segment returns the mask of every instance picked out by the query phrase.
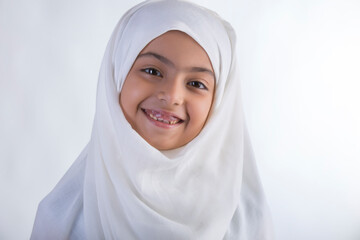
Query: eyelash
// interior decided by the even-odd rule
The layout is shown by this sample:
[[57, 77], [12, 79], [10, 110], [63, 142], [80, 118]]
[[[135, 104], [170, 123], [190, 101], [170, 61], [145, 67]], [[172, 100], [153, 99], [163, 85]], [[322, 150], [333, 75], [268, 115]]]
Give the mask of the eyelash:
[[156, 76], [158, 77], [162, 77], [162, 75], [160, 71], [154, 68], [147, 68], [140, 70], [150, 75]]
[[[206, 85], [199, 81], [189, 81], [187, 84], [188, 86], [193, 87], [195, 88], [204, 90], [208, 90], [208, 87], [207, 89]], [[163, 77], [160, 71], [154, 68], [143, 68], [145, 69], [140, 70], [150, 75], [158, 77]]]
[[208, 90], [208, 87], [207, 89], [206, 85], [199, 81], [191, 81], [186, 84], [192, 87], [194, 87], [200, 89]]

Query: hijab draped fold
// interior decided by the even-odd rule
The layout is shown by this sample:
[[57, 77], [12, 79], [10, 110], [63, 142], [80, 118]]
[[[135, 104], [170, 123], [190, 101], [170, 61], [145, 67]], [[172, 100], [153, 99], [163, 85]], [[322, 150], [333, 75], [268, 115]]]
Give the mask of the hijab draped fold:
[[[101, 67], [98, 84], [95, 117], [90, 141], [73, 165], [49, 195], [40, 203], [31, 239], [161, 239], [194, 239], [198, 240], [225, 239], [272, 239], [271, 228], [266, 205], [245, 125], [241, 100], [238, 68], [235, 55], [235, 34], [231, 26], [215, 13], [204, 8], [185, 1], [173, 0], [157, 0], [144, 2], [132, 8], [121, 18], [114, 31], [108, 44]], [[189, 35], [206, 51], [212, 64], [216, 79], [216, 91], [210, 116], [203, 129], [197, 137], [181, 148], [167, 151], [159, 151], [150, 145], [134, 131], [126, 120], [119, 104], [119, 94], [126, 77], [139, 52], [153, 39], [171, 30], [181, 31]]]

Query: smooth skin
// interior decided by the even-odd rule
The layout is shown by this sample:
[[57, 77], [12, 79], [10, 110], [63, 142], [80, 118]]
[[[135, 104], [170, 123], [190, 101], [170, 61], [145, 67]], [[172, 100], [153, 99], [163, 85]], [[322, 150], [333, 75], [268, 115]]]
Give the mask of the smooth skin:
[[151, 41], [139, 54], [126, 78], [119, 97], [121, 107], [127, 120], [135, 131], [140, 135], [151, 145], [159, 150], [169, 150], [184, 146], [198, 135], [206, 122], [212, 105], [215, 88], [215, 79], [213, 69], [207, 53], [198, 43], [185, 33], [178, 31], [170, 31]]

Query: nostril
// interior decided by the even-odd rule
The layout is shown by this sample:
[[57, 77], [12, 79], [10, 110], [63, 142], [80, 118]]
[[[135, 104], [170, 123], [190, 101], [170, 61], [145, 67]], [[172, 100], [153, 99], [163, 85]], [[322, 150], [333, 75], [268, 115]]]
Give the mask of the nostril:
[[166, 101], [166, 94], [165, 93], [161, 91], [161, 93], [160, 91], [157, 95], [157, 98], [161, 101]]

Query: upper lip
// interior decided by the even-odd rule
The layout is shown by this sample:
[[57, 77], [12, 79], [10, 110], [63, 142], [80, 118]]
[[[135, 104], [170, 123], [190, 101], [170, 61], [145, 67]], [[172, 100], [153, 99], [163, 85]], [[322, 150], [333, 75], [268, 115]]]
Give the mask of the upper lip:
[[140, 109], [146, 113], [158, 114], [162, 116], [163, 117], [167, 117], [176, 118], [180, 120], [181, 121], [185, 121], [184, 118], [178, 116], [177, 114], [170, 112], [158, 109], [142, 108]]

